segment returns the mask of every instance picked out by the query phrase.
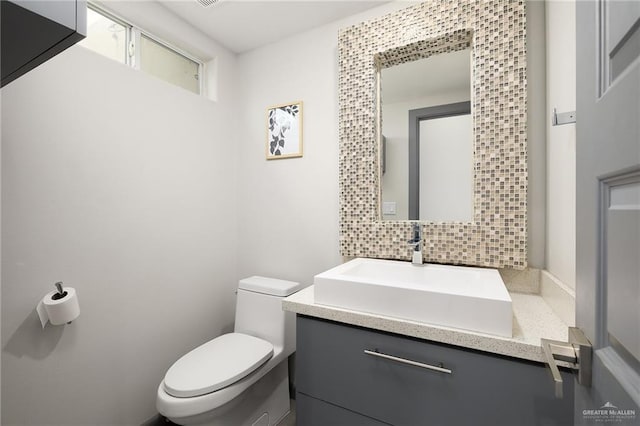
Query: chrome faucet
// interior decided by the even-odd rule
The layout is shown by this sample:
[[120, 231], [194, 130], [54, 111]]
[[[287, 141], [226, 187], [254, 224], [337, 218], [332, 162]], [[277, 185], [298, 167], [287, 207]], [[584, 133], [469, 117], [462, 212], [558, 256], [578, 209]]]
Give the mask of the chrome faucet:
[[413, 248], [412, 253], [412, 264], [417, 265], [423, 265], [422, 244], [422, 231], [420, 223], [417, 222], [412, 224], [411, 240], [408, 241], [409, 245]]

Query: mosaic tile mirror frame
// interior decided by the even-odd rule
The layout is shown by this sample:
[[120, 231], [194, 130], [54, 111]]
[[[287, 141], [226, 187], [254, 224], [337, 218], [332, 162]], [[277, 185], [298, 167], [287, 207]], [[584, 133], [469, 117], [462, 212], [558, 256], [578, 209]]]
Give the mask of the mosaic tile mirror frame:
[[381, 220], [380, 155], [377, 138], [377, 69], [471, 46], [472, 54], [472, 107], [474, 162], [474, 214], [471, 222], [422, 222], [424, 240], [423, 253], [426, 262], [474, 265], [491, 267], [524, 269], [527, 265], [527, 194], [526, 27], [525, 0], [492, 0], [487, 1], [455, 0], [451, 1], [430, 1], [343, 29], [339, 33], [340, 242], [342, 256], [411, 260], [411, 252], [406, 242], [410, 236], [411, 222]]

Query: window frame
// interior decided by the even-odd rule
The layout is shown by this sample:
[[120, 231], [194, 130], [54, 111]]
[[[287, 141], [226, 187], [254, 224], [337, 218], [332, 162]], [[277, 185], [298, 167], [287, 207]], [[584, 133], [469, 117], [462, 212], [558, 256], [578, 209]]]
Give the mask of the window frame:
[[198, 93], [193, 92], [164, 79], [159, 79], [199, 96], [204, 96], [205, 90], [204, 78], [205, 68], [204, 62], [192, 54], [183, 50], [151, 33], [127, 20], [113, 13], [101, 6], [91, 2], [87, 2], [87, 7], [93, 11], [107, 18], [124, 27], [126, 36], [125, 41], [126, 50], [125, 55], [125, 65], [141, 72], [140, 66], [141, 58], [141, 37], [143, 36], [198, 65], [197, 77], [198, 83]]
[[131, 58], [130, 60], [131, 33], [132, 25], [128, 22], [99, 6], [93, 3], [87, 2], [87, 8], [120, 25], [125, 28], [125, 45], [126, 49], [125, 54], [125, 64], [130, 65]]
[[131, 30], [133, 43], [131, 48], [133, 51], [132, 67], [140, 71], [141, 55], [141, 49], [137, 48], [141, 45], [141, 38], [143, 36], [177, 54], [197, 64], [198, 68], [197, 73], [198, 87], [198, 91], [197, 95], [202, 95], [204, 90], [202, 77], [204, 69], [204, 65], [203, 62], [192, 55], [179, 48], [178, 48], [173, 45], [138, 27], [132, 26]]

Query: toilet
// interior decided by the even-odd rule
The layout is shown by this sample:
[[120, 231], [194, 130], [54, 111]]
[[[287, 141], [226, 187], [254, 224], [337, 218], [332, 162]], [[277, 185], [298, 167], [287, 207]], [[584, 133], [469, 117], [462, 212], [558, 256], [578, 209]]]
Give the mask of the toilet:
[[156, 405], [158, 412], [173, 422], [182, 425], [243, 426], [274, 426], [290, 412], [289, 386], [287, 357], [295, 351], [295, 314], [282, 310], [282, 299], [300, 289], [300, 283], [276, 279], [254, 276], [239, 281], [237, 296], [234, 332], [222, 335], [194, 349], [179, 359], [170, 367], [158, 388]]

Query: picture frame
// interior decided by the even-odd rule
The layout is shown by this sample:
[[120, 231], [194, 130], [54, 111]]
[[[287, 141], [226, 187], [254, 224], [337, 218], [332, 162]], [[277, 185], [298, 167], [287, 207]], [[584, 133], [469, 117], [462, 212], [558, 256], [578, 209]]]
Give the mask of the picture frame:
[[302, 100], [288, 103], [275, 105], [267, 107], [267, 121], [266, 160], [302, 157], [303, 153], [303, 128], [302, 123], [303, 109]]

